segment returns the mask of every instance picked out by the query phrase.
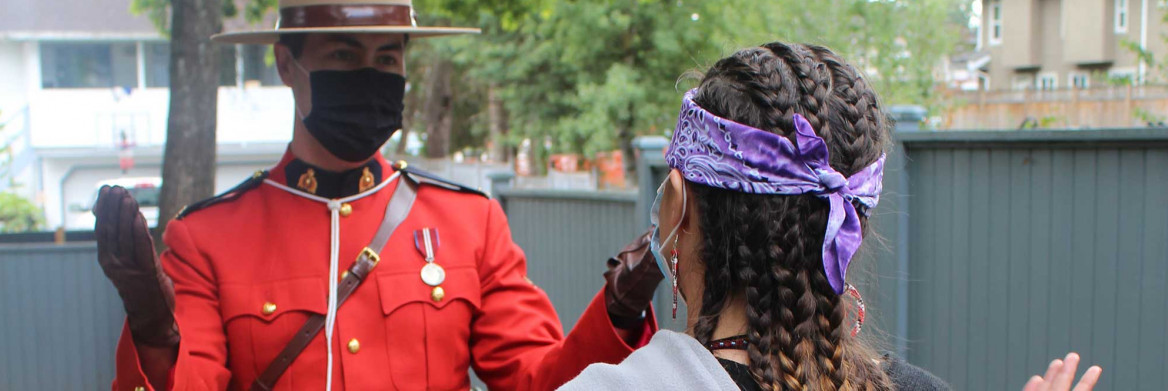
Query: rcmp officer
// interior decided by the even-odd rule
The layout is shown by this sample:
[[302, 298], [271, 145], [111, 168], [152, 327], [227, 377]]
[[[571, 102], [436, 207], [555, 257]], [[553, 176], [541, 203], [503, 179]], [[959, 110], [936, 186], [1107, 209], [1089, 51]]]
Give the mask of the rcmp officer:
[[102, 188], [96, 209], [99, 262], [123, 299], [128, 319], [117, 348], [115, 390], [464, 389], [469, 388], [468, 369], [472, 368], [494, 390], [543, 390], [556, 388], [593, 362], [616, 363], [643, 344], [657, 327], [647, 313], [652, 292], [662, 277], [654, 262], [644, 262], [648, 242], [640, 238], [608, 262], [605, 285], [567, 337], [546, 295], [525, 278], [525, 255], [512, 241], [506, 219], [498, 203], [480, 193], [385, 160], [377, 151], [400, 125], [405, 84], [404, 49], [411, 38], [479, 32], [475, 29], [415, 26], [409, 0], [281, 0], [279, 26], [273, 31], [220, 34], [214, 40], [232, 43], [274, 43], [279, 74], [294, 94], [297, 115], [292, 140], [282, 161], [222, 195], [190, 206], [168, 225], [164, 238], [169, 249], [157, 258], [135, 201], [122, 188]]

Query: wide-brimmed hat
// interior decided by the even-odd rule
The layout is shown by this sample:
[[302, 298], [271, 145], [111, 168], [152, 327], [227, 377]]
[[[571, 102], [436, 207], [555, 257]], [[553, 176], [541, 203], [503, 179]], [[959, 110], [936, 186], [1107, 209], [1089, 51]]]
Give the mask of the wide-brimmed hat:
[[394, 33], [409, 34], [411, 38], [432, 36], [462, 34], [477, 34], [482, 31], [477, 28], [443, 27], [423, 27], [417, 25], [411, 0], [279, 0], [279, 18], [274, 30], [230, 32], [213, 35], [212, 41], [223, 43], [252, 44], [271, 44], [277, 42], [281, 34], [312, 33]]

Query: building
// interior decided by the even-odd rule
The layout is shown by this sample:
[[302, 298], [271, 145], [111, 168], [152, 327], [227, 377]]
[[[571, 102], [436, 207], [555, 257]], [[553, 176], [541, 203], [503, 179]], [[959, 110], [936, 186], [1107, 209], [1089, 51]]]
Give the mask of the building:
[[1168, 53], [1168, 45], [1164, 37], [1168, 30], [1163, 21], [1168, 5], [1166, 0], [980, 0], [981, 12], [977, 47], [988, 52], [992, 61], [980, 68], [984, 71], [983, 88], [991, 90], [1052, 90], [1101, 86], [1117, 79], [1134, 82], [1138, 84], [1164, 82], [1162, 76], [1139, 63], [1136, 53], [1126, 45], [1137, 45], [1161, 57]]
[[[99, 181], [121, 177], [159, 177], [169, 104], [169, 44], [145, 15], [137, 16], [130, 13], [130, 0], [0, 0], [0, 81], [0, 152], [0, 191], [14, 191], [35, 201], [44, 211], [49, 228], [86, 229], [86, 211]], [[274, 163], [285, 150], [294, 118], [292, 96], [270, 64], [269, 46], [227, 45], [220, 47], [222, 61], [218, 107], [218, 152], [217, 191], [225, 190], [257, 170]], [[132, 157], [134, 167], [124, 171], [120, 159]], [[237, 21], [229, 21], [227, 28], [242, 28]]]

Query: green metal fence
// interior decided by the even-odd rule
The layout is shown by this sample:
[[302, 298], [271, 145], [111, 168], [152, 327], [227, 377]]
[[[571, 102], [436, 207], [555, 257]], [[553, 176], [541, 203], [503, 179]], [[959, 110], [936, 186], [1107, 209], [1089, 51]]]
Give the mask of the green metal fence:
[[[869, 332], [879, 332], [889, 349], [949, 381], [957, 390], [1019, 389], [1029, 375], [1041, 372], [1050, 359], [1075, 349], [1086, 361], [1105, 367], [1101, 390], [1168, 390], [1168, 154], [1168, 129], [1116, 129], [1103, 131], [1021, 132], [900, 132], [886, 164], [885, 191], [872, 219], [873, 231], [851, 273], [870, 305]], [[107, 387], [112, 375], [113, 347], [122, 315], [118, 298], [95, 265], [92, 243], [75, 245], [0, 245], [0, 389], [97, 389]], [[603, 283], [604, 260], [648, 225], [647, 208], [666, 170], [661, 154], [662, 139], [639, 139], [639, 192], [611, 193], [513, 189], [500, 177], [491, 189], [507, 212], [514, 240], [526, 251], [530, 279], [547, 291], [568, 330]], [[663, 326], [676, 329], [683, 325], [668, 320], [668, 311], [657, 312]], [[664, 287], [658, 296], [658, 308], [668, 309]]]

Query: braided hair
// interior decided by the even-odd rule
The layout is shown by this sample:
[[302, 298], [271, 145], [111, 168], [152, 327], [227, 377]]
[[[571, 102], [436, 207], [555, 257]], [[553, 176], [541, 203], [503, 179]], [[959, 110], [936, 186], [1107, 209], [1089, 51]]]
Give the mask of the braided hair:
[[[829, 211], [827, 203], [813, 195], [761, 195], [724, 190], [691, 182], [699, 212], [699, 229], [705, 233], [698, 257], [706, 270], [699, 317], [692, 332], [703, 345], [711, 340], [721, 312], [733, 296], [743, 298], [746, 304], [748, 352], [751, 374], [764, 390], [889, 390], [890, 382], [875, 360], [873, 350], [851, 336], [844, 325], [846, 306], [832, 288], [823, 270], [821, 250]], [[828, 146], [831, 166], [847, 177], [878, 160], [890, 135], [876, 95], [858, 71], [825, 47], [776, 42], [740, 51], [716, 63], [703, 77], [693, 101], [714, 115], [795, 139], [794, 113], [804, 116]], [[867, 231], [867, 219], [861, 216], [861, 225]]]

